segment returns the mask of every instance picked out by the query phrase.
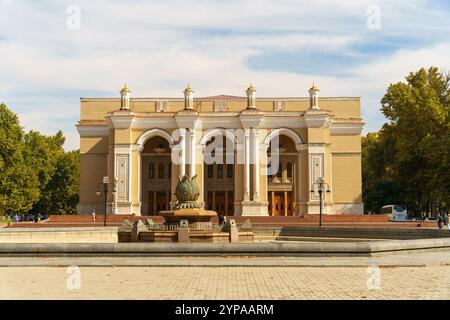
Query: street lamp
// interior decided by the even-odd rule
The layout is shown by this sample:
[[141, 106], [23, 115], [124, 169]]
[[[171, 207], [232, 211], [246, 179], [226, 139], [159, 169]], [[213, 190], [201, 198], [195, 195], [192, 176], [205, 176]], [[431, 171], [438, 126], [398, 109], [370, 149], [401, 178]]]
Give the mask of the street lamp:
[[103, 177], [103, 181], [102, 183], [98, 183], [96, 193], [97, 196], [101, 196], [99, 195], [101, 194], [100, 187], [103, 182], [104, 187], [104, 226], [106, 226], [107, 208], [107, 197], [108, 191], [109, 179], [108, 175]]
[[117, 209], [117, 190], [118, 178], [116, 177], [115, 176], [114, 180], [112, 192], [113, 200], [113, 209], [112, 211], [114, 215], [116, 215], [118, 214]]
[[319, 226], [319, 227], [323, 227], [322, 223], [323, 203], [322, 199], [325, 189], [325, 185], [327, 189], [326, 192], [326, 193], [330, 193], [331, 192], [328, 184], [324, 181], [323, 177], [319, 177], [317, 180], [317, 182], [314, 182], [311, 187], [311, 191], [309, 192], [313, 193], [315, 192], [314, 187], [316, 184], [317, 186], [317, 190], [319, 194], [320, 207]]

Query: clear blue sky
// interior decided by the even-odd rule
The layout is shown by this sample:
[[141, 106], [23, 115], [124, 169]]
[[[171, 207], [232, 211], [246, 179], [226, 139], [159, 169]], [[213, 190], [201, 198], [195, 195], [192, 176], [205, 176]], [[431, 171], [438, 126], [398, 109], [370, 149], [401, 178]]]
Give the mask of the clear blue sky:
[[78, 134], [74, 126], [79, 117], [79, 97], [118, 97], [119, 90], [126, 81], [135, 97], [162, 96], [182, 96], [182, 90], [188, 81], [199, 96], [222, 94], [241, 95], [250, 81], [256, 86], [259, 96], [305, 96], [313, 79], [319, 87], [323, 96], [361, 96], [366, 132], [378, 130], [385, 121], [379, 109], [379, 102], [389, 83], [401, 81], [409, 71], [434, 65], [446, 71], [450, 63], [450, 6], [447, 1], [406, 0], [390, 1], [343, 1], [247, 0], [215, 1], [188, 1], [156, 0], [152, 1], [60, 0], [0, 0], [0, 99], [19, 115], [23, 126], [28, 130], [34, 129], [51, 135], [61, 128], [67, 137], [66, 149], [78, 148]]

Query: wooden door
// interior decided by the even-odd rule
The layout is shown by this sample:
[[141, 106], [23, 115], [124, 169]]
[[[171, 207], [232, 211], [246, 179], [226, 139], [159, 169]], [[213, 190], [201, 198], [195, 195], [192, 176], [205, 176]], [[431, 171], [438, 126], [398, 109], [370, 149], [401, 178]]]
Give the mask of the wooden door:
[[225, 215], [225, 208], [226, 204], [225, 197], [225, 192], [221, 191], [216, 191], [215, 194], [215, 211], [216, 211], [218, 215]]
[[156, 215], [156, 212], [154, 210], [155, 206], [154, 197], [154, 193], [153, 191], [149, 191], [148, 194], [148, 215]]
[[276, 216], [284, 216], [284, 210], [285, 206], [284, 199], [284, 193], [282, 192], [269, 192], [269, 200], [270, 198], [268, 210], [269, 208], [269, 215]]
[[290, 191], [288, 192], [287, 193], [287, 214], [288, 216], [292, 216], [293, 214], [293, 207], [292, 196], [292, 192]]
[[156, 214], [159, 214], [159, 211], [168, 210], [167, 206], [168, 206], [167, 192], [165, 191], [158, 191], [156, 194]]
[[274, 201], [275, 205], [275, 215], [278, 216], [284, 216], [284, 209], [285, 205], [284, 200], [284, 193], [282, 192], [275, 192], [274, 198], [275, 197]]
[[228, 191], [228, 210], [227, 215], [229, 216], [233, 216], [234, 214], [234, 191]]
[[213, 205], [213, 191], [207, 191], [206, 208], [208, 210], [214, 210]]

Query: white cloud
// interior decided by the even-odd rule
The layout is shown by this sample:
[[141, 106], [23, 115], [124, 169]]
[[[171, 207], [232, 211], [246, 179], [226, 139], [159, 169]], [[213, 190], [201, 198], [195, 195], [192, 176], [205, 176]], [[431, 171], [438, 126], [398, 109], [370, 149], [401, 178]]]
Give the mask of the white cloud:
[[[426, 0], [400, 1], [296, 1], [292, 0], [202, 1], [94, 1], [80, 0], [75, 2], [81, 7], [81, 29], [72, 31], [66, 28], [67, 8], [71, 1], [0, 1], [0, 72], [3, 76], [0, 80], [0, 96], [15, 111], [19, 113], [27, 129], [37, 129], [52, 135], [61, 126], [67, 137], [66, 149], [78, 147], [78, 137], [74, 125], [78, 119], [79, 99], [64, 97], [64, 92], [79, 92], [83, 96], [88, 96], [97, 91], [118, 95], [117, 91], [125, 81], [131, 86], [134, 96], [181, 96], [181, 91], [188, 81], [195, 87], [197, 97], [222, 93], [241, 94], [251, 80], [256, 84], [260, 96], [305, 96], [312, 79], [319, 83], [324, 96], [362, 96], [365, 116], [369, 129], [381, 126], [378, 103], [389, 82], [402, 80], [407, 73], [425, 64], [446, 67], [450, 38], [445, 38], [445, 32], [435, 32], [449, 27], [448, 12], [430, 8]], [[432, 31], [441, 44], [418, 43], [419, 50], [401, 49], [393, 52], [380, 52], [376, 58], [349, 67], [343, 76], [328, 76], [317, 72], [299, 73], [282, 70], [255, 70], [248, 67], [248, 61], [259, 54], [283, 52], [312, 52], [318, 55], [332, 53], [347, 56], [357, 55], [352, 47], [368, 42], [371, 37], [397, 36], [401, 39], [411, 37], [426, 38]], [[373, 4], [379, 5], [382, 11], [382, 28], [376, 34], [366, 29], [366, 8]], [[72, 109], [58, 118], [54, 111]], [[14, 93], [27, 92], [26, 102]], [[62, 98], [49, 96], [49, 92], [61, 92]], [[330, 70], [341, 67], [338, 63], [327, 66]]]

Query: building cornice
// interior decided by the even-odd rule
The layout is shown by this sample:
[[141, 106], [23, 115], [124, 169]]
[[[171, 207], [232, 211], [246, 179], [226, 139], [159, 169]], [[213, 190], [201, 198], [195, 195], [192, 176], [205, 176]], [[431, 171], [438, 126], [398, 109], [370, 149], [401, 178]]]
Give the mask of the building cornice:
[[117, 129], [125, 128], [129, 128], [133, 126], [133, 123], [135, 115], [133, 112], [127, 111], [114, 111], [114, 112], [107, 114], [106, 118], [112, 126], [113, 127]]
[[199, 125], [199, 116], [198, 112], [194, 111], [180, 111], [175, 114], [175, 120], [178, 128], [188, 128], [193, 129], [198, 127]]
[[[166, 101], [180, 102], [184, 102], [184, 98], [172, 97], [142, 97], [140, 98], [131, 98], [130, 101], [143, 102], [154, 102], [163, 100]], [[310, 97], [257, 97], [256, 101], [275, 101], [279, 100], [290, 101], [309, 101]], [[120, 102], [122, 98], [116, 98], [100, 97], [96, 98], [90, 97], [81, 97], [80, 100], [82, 102]], [[362, 99], [359, 97], [320, 97], [318, 101], [359, 101]], [[227, 100], [246, 101], [246, 97], [226, 98], [201, 98], [195, 98], [194, 101], [216, 101]]]
[[320, 110], [308, 110], [303, 116], [305, 123], [307, 127], [330, 127], [333, 121], [333, 117], [329, 112]]
[[264, 112], [260, 111], [256, 109], [257, 110], [244, 110], [240, 112], [239, 119], [243, 128], [246, 129], [251, 128], [255, 128], [259, 127], [260, 123], [261, 123], [264, 116]]
[[76, 126], [80, 136], [83, 137], [101, 137], [108, 136], [109, 132], [109, 128], [105, 125], [87, 125], [89, 126], [77, 124]]
[[218, 127], [234, 129], [241, 128], [251, 128], [272, 129], [280, 127], [281, 123], [284, 127], [294, 128], [317, 127], [330, 127], [330, 135], [360, 135], [364, 126], [360, 118], [335, 118], [328, 112], [321, 111], [295, 112], [273, 112], [251, 111], [246, 110], [240, 113], [234, 112], [204, 112], [200, 113], [189, 111], [174, 113], [135, 113], [128, 111], [116, 111], [108, 114], [104, 120], [80, 120], [76, 126], [81, 135], [85, 136], [89, 135], [98, 136], [107, 135], [107, 130], [108, 126], [112, 128], [150, 129], [157, 128], [169, 129], [184, 128], [197, 128], [201, 127], [206, 130], [212, 128]]

